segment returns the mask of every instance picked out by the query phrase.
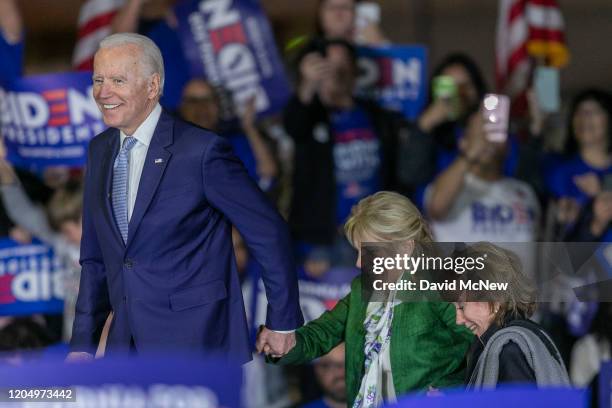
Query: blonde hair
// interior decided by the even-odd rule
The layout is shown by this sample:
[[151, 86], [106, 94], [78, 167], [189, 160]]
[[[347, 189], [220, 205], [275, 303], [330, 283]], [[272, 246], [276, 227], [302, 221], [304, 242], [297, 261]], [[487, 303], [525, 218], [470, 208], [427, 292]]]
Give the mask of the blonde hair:
[[382, 191], [362, 199], [352, 208], [350, 216], [344, 226], [345, 235], [354, 247], [367, 235], [382, 241], [404, 241], [413, 240], [417, 242], [433, 242], [432, 236], [428, 226], [422, 215], [409, 199], [402, 195], [394, 192]]

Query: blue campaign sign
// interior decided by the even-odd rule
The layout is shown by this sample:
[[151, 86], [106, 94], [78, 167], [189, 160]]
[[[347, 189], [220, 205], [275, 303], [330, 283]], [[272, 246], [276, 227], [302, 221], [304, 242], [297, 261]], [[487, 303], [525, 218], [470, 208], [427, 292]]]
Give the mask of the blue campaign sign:
[[0, 366], [0, 387], [23, 389], [32, 387], [36, 389], [52, 387], [72, 387], [78, 406], [149, 407], [176, 407], [237, 408], [241, 406], [242, 366], [225, 361], [193, 356], [175, 356], [161, 355], [125, 359], [105, 358], [90, 363], [68, 364], [58, 361], [45, 360], [41, 361], [29, 361], [20, 366], [14, 367], [4, 365]]
[[92, 96], [92, 88], [91, 73], [81, 72], [31, 76], [15, 80], [0, 88], [0, 126], [7, 149], [7, 157], [15, 166], [37, 169], [53, 165], [61, 165], [79, 167], [85, 165], [88, 141], [106, 128], [102, 121], [100, 113]]
[[467, 392], [463, 390], [454, 390], [438, 396], [429, 396], [421, 395], [402, 398], [396, 405], [389, 405], [389, 407], [406, 408], [418, 406], [420, 408], [444, 408], [448, 407], [459, 408], [507, 408], [528, 407], [549, 408], [568, 407], [579, 408], [588, 406], [588, 392], [581, 389], [548, 388], [538, 389], [534, 387], [522, 386], [515, 386], [477, 392]]
[[602, 364], [599, 375], [599, 408], [612, 408], [612, 362], [608, 362], [603, 364]]
[[357, 95], [376, 100], [383, 106], [388, 109], [400, 112], [408, 119], [415, 119], [424, 108], [426, 102], [427, 84], [427, 49], [422, 46], [407, 46], [392, 45], [381, 47], [358, 47], [358, 64], [360, 73], [357, 83]]
[[21, 245], [10, 239], [1, 239], [0, 244], [0, 316], [15, 315], [29, 315], [37, 313], [44, 313], [49, 314], [62, 313], [64, 308], [63, 272], [58, 259], [51, 248], [37, 241], [29, 245]]
[[[246, 101], [255, 95], [257, 112], [265, 115], [279, 112], [289, 98], [290, 90], [281, 60], [266, 16], [257, 0], [186, 0], [176, 6], [175, 11], [179, 24], [179, 33], [185, 54], [190, 64], [190, 72], [193, 77], [204, 77], [214, 85], [222, 88], [231, 95], [231, 104], [239, 109], [245, 105]], [[227, 120], [231, 119], [226, 113], [223, 118]]]

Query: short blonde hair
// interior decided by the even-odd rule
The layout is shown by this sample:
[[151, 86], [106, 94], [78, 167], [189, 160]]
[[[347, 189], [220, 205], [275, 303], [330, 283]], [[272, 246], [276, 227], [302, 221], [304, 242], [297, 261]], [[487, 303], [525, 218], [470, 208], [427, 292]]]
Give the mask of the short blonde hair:
[[433, 242], [432, 236], [428, 226], [421, 213], [408, 198], [398, 193], [386, 191], [382, 191], [362, 199], [352, 208], [350, 216], [344, 226], [345, 235], [354, 247], [367, 235], [382, 241], [404, 241], [413, 240], [417, 242]]

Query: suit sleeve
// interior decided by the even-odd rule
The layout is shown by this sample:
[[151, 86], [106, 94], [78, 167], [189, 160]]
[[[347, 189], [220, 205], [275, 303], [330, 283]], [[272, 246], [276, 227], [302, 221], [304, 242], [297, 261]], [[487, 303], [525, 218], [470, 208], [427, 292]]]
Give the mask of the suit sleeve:
[[262, 276], [268, 301], [266, 325], [271, 330], [293, 330], [303, 325], [303, 318], [299, 304], [299, 300], [296, 268], [293, 260], [291, 243], [288, 229], [285, 222], [272, 204], [249, 176], [241, 163], [232, 153], [231, 144], [219, 137], [215, 137], [203, 155], [203, 184], [206, 197], [212, 206], [224, 214], [239, 231], [248, 247], [250, 252], [263, 268]]
[[296, 331], [296, 346], [287, 354], [279, 359], [267, 358], [268, 362], [272, 362], [281, 365], [292, 365], [303, 364], [326, 354], [345, 339], [346, 325], [349, 313], [350, 293], [340, 300], [332, 310], [324, 312], [320, 317], [308, 323]]
[[91, 204], [94, 199], [92, 189], [96, 181], [92, 177], [91, 163], [92, 163], [91, 145], [88, 160], [89, 166], [86, 172], [84, 194], [83, 198], [82, 237], [81, 242], [80, 263], [82, 268], [71, 341], [71, 351], [83, 351], [94, 354], [96, 350], [105, 321], [111, 309], [106, 279], [106, 274], [101, 251], [98, 242], [91, 212]]

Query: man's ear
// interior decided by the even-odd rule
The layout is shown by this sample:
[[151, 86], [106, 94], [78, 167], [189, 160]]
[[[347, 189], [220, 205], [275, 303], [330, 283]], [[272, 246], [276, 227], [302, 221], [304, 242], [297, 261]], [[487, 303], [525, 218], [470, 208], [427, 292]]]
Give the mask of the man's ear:
[[150, 99], [158, 98], [161, 94], [161, 78], [159, 74], [157, 73], [153, 73], [155, 74], [152, 74], [149, 80], [148, 87], [148, 95]]

